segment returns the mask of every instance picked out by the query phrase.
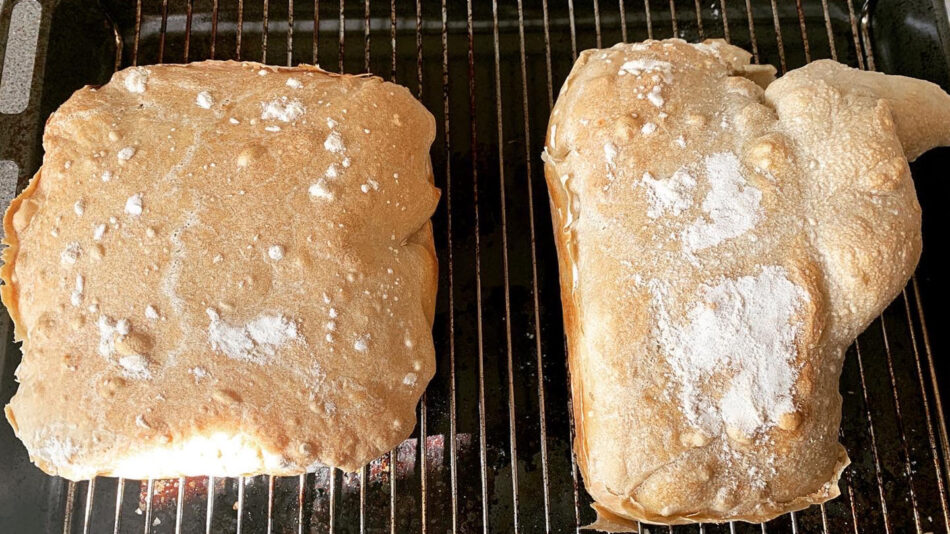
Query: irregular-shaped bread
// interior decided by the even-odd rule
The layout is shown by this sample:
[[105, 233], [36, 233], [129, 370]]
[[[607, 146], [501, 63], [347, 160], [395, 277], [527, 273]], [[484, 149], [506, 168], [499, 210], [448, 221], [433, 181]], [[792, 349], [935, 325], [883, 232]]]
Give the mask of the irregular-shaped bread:
[[845, 348], [894, 297], [912, 273], [921, 249], [920, 212], [906, 161], [932, 146], [950, 143], [950, 96], [928, 82], [857, 71], [830, 61], [818, 61], [770, 83], [774, 68], [749, 66], [749, 54], [718, 40], [693, 45], [671, 39], [583, 52], [563, 87], [549, 125], [545, 158], [559, 257], [577, 431], [575, 451], [602, 528], [633, 529], [637, 520], [669, 524], [734, 520], [761, 521], [838, 496], [837, 480], [849, 459], [837, 440], [841, 402], [838, 383]]
[[40, 171], [7, 211], [2, 295], [23, 346], [19, 389], [5, 413], [39, 468], [73, 480], [102, 475], [136, 478], [210, 475], [299, 474], [319, 462], [352, 471], [399, 443], [414, 428], [416, 403], [435, 370], [431, 335], [437, 268], [429, 219], [438, 201], [428, 153], [435, 129], [433, 117], [402, 87], [372, 77], [332, 75], [313, 67], [275, 68], [252, 63], [212, 62], [130, 68], [117, 73], [105, 87], [80, 89], [49, 120], [44, 136], [45, 160]]

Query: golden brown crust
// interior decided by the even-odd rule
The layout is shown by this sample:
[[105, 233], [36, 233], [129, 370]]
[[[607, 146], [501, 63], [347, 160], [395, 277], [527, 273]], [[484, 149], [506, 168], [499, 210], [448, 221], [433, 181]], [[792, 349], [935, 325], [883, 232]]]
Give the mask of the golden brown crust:
[[333, 75], [311, 66], [279, 68], [250, 63], [211, 61], [191, 64], [137, 67], [118, 72], [107, 86], [81, 89], [50, 117], [44, 136], [44, 166], [6, 212], [2, 295], [25, 353], [17, 374], [21, 387], [4, 411], [38, 467], [69, 479], [109, 476], [160, 478], [205, 474], [224, 476], [302, 473], [319, 463], [354, 470], [402, 441], [414, 427], [416, 402], [436, 369], [431, 336], [438, 268], [429, 218], [438, 201], [428, 154], [435, 131], [434, 119], [404, 88], [373, 77]]
[[[906, 161], [932, 146], [950, 141], [950, 98], [931, 83], [867, 74], [830, 62], [818, 62], [770, 83], [775, 70], [748, 65], [750, 54], [717, 40], [694, 45], [669, 39], [583, 52], [564, 85], [550, 120], [544, 158], [558, 253], [576, 432], [574, 451], [599, 518], [592, 527], [610, 531], [636, 530], [636, 521], [667, 524], [737, 520], [758, 522], [838, 496], [837, 481], [849, 458], [837, 440], [841, 401], [837, 386], [845, 347], [886, 306], [910, 276], [920, 254], [920, 213]], [[916, 116], [923, 128], [908, 127]]]

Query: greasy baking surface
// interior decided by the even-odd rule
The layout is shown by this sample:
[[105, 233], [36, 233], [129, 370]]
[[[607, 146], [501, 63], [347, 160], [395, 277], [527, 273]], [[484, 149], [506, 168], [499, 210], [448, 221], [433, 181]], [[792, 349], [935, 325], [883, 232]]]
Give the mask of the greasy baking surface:
[[563, 87], [549, 123], [545, 159], [558, 250], [577, 430], [575, 452], [603, 529], [632, 530], [638, 520], [671, 524], [735, 519], [761, 521], [838, 496], [837, 479], [849, 460], [837, 440], [841, 402], [838, 385], [844, 349], [899, 291], [912, 272], [920, 253], [920, 213], [907, 163], [929, 147], [950, 142], [950, 98], [932, 83], [853, 70], [829, 61], [816, 62], [770, 83], [774, 69], [750, 66], [748, 53], [718, 41], [695, 46], [671, 40], [584, 51]]
[[435, 131], [432, 116], [403, 88], [371, 77], [335, 76], [312, 67], [271, 68], [252, 63], [212, 62], [121, 70], [105, 87], [81, 89], [52, 116], [44, 134], [44, 166], [6, 212], [2, 299], [14, 319], [25, 357], [17, 371], [19, 389], [6, 414], [37, 464], [48, 472], [75, 479], [107, 474], [135, 478], [206, 474], [299, 473], [318, 462], [353, 470], [392, 447], [412, 432], [415, 404], [435, 370], [431, 336], [437, 269], [429, 218], [439, 200], [427, 154]]

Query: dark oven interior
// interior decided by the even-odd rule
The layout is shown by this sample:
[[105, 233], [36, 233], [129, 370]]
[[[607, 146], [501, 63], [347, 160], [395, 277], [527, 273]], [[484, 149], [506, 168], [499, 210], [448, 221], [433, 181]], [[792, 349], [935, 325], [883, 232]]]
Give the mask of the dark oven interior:
[[[419, 424], [409, 440], [355, 474], [326, 469], [304, 476], [139, 481], [108, 479], [74, 483], [46, 476], [33, 466], [7, 424], [0, 424], [0, 530], [7, 532], [373, 532], [574, 531], [594, 518], [571, 454], [572, 427], [555, 254], [540, 157], [549, 109], [579, 50], [621, 42], [676, 36], [691, 40], [723, 36], [783, 71], [828, 56], [853, 66], [927, 78], [948, 87], [948, 18], [941, 1], [879, 1], [862, 7], [851, 0], [525, 0], [474, 1], [298, 0], [50, 0], [0, 0], [0, 54], [4, 59], [0, 89], [0, 190], [6, 198], [23, 187], [41, 163], [40, 137], [45, 118], [79, 86], [104, 83], [116, 69], [135, 64], [194, 61], [208, 58], [253, 60], [276, 64], [318, 63], [330, 71], [371, 72], [409, 87], [435, 115], [440, 129], [431, 154], [443, 200], [434, 219], [441, 271], [435, 329], [438, 371], [418, 409]], [[937, 149], [912, 166], [924, 212], [924, 257], [917, 274], [903, 292], [849, 349], [841, 386], [845, 410], [840, 437], [854, 461], [841, 480], [841, 498], [761, 525], [735, 524], [676, 527], [675, 532], [946, 532], [948, 528], [948, 444], [938, 380], [946, 375], [948, 277], [942, 249], [950, 182], [942, 179], [950, 151]], [[5, 340], [0, 358], [0, 402], [6, 403], [16, 388], [12, 374], [21, 356], [5, 313], [0, 328]]]

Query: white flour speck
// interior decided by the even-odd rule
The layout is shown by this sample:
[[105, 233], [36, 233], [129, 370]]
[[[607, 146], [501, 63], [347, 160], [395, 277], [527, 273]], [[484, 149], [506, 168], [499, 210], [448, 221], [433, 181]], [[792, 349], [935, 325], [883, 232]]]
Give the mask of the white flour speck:
[[127, 161], [131, 159], [136, 153], [136, 148], [129, 146], [131, 147], [126, 147], [120, 150], [117, 154], [118, 160], [123, 161]]
[[660, 93], [662, 88], [658, 85], [653, 87], [647, 95], [647, 99], [655, 106], [659, 108], [663, 106], [665, 102], [663, 98]]
[[156, 320], [160, 318], [158, 311], [151, 305], [147, 305], [144, 313], [146, 318], [150, 320]]
[[105, 224], [99, 224], [94, 228], [93, 235], [93, 239], [96, 241], [101, 241], [102, 237], [103, 237], [107, 227]]
[[75, 287], [71, 294], [70, 301], [72, 306], [77, 307], [81, 305], [83, 295], [84, 287], [84, 279], [81, 275], [77, 275], [75, 281]]
[[274, 245], [268, 248], [268, 255], [272, 260], [276, 261], [280, 261], [284, 256], [284, 247], [280, 245]]
[[128, 335], [131, 331], [131, 325], [128, 319], [119, 319], [116, 323], [115, 329], [118, 334], [123, 335]]
[[331, 131], [324, 142], [324, 147], [328, 152], [335, 153], [342, 153], [345, 149], [342, 138], [339, 132], [335, 131]]
[[112, 179], [113, 175], [112, 171], [106, 170], [101, 174], [101, 180], [104, 182], [108, 182]]
[[651, 135], [656, 131], [657, 127], [656, 123], [650, 122], [646, 122], [641, 128], [641, 133], [645, 135]]
[[364, 334], [356, 339], [353, 346], [356, 351], [361, 352], [368, 352], [368, 343], [370, 338], [370, 334]]
[[81, 199], [75, 202], [73, 207], [74, 211], [77, 216], [82, 216], [84, 212], [84, 206], [85, 208], [84, 201]]
[[60, 258], [62, 264], [75, 264], [82, 255], [82, 248], [78, 242], [70, 242], [61, 253]]
[[116, 324], [108, 317], [102, 314], [98, 319], [97, 324], [99, 339], [98, 351], [101, 356], [110, 357], [114, 350], [114, 339], [116, 332]]
[[128, 198], [125, 205], [125, 213], [126, 213], [132, 216], [138, 216], [142, 214], [142, 194], [138, 193]]
[[202, 379], [208, 376], [207, 370], [199, 366], [189, 369], [189, 373], [195, 377], [195, 381], [198, 382]]
[[286, 85], [294, 89], [298, 89], [303, 87], [303, 84], [298, 79], [294, 78], [288, 78], [286, 82]]
[[204, 109], [210, 109], [214, 103], [214, 99], [210, 93], [206, 91], [202, 91], [197, 94], [196, 99], [196, 104], [200, 107]]

